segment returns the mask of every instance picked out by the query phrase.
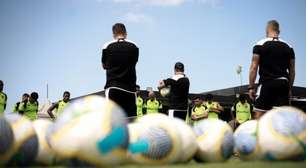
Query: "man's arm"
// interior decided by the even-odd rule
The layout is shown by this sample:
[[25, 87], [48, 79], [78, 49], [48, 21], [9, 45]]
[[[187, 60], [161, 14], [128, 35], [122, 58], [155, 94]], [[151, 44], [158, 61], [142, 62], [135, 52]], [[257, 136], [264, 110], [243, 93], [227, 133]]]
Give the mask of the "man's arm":
[[7, 103], [7, 96], [8, 95], [4, 94], [5, 95], [5, 99], [4, 110], [6, 109]]
[[289, 99], [292, 95], [292, 88], [294, 83], [295, 77], [295, 59], [290, 59], [289, 68], [289, 85], [290, 83], [289, 88]]
[[58, 108], [58, 103], [55, 103], [49, 107], [47, 111], [49, 115], [52, 119], [55, 119], [55, 117], [53, 113], [52, 112], [57, 106]]
[[255, 92], [255, 83], [257, 75], [259, 64], [259, 55], [257, 54], [253, 54], [252, 61], [249, 72], [249, 97], [253, 100], [255, 100], [256, 93]]

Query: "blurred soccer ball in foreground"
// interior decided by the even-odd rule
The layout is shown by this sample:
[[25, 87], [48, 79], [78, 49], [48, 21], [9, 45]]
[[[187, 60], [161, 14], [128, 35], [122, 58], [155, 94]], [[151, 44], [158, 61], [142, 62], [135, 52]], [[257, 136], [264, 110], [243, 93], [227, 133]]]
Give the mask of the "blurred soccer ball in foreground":
[[89, 96], [75, 101], [68, 105], [61, 115], [58, 118], [56, 122], [47, 133], [50, 144], [55, 151], [60, 157], [60, 159], [74, 159], [89, 165], [100, 166], [108, 166], [122, 163], [126, 158], [126, 153], [128, 146], [129, 135], [128, 133], [126, 116], [121, 108], [111, 101], [109, 101], [102, 97], [98, 96]]
[[258, 135], [258, 143], [264, 159], [269, 160], [275, 160], [298, 159], [305, 159], [306, 145], [306, 115], [301, 111], [295, 108], [291, 107], [280, 107], [272, 110], [268, 112], [259, 120]]
[[130, 156], [134, 162], [141, 164], [165, 164], [176, 163], [180, 158], [182, 150], [182, 143], [179, 131], [174, 124], [171, 123], [171, 119], [165, 115], [159, 114], [150, 114], [144, 116], [131, 126], [129, 127], [130, 135], [130, 147], [129, 145]]
[[197, 136], [198, 148], [198, 150], [195, 158], [198, 161], [215, 162], [228, 160], [227, 159], [232, 156], [234, 144], [233, 137], [233, 133], [231, 128], [226, 122], [216, 119], [207, 119], [202, 121], [201, 121], [197, 124], [194, 126], [194, 130]]
[[14, 150], [13, 148], [14, 153], [10, 160], [9, 165], [12, 166], [28, 166], [32, 165], [35, 161], [38, 151], [39, 145], [38, 138], [34, 129], [31, 121], [26, 118], [16, 114], [10, 114], [6, 116], [11, 125], [13, 129], [15, 139], [14, 144]]
[[0, 166], [3, 165], [8, 162], [8, 161], [13, 154], [14, 139], [14, 135], [13, 130], [10, 124], [3, 115], [0, 114]]
[[180, 136], [182, 140], [182, 149], [181, 156], [178, 161], [180, 163], [185, 163], [191, 160], [194, 156], [198, 148], [197, 139], [196, 141], [196, 136], [191, 126], [187, 125], [183, 120], [175, 118], [172, 118], [173, 122], [175, 125], [180, 134]]
[[55, 158], [55, 154], [53, 150], [49, 145], [46, 138], [46, 132], [48, 128], [49, 127], [53, 124], [51, 121], [47, 120], [40, 119], [33, 122], [33, 126], [35, 130], [38, 137], [39, 143], [39, 149], [38, 154], [35, 162], [46, 165], [50, 165], [54, 164]]
[[256, 120], [251, 120], [244, 123], [238, 127], [234, 134], [235, 150], [239, 155], [240, 158], [244, 160], [250, 160], [257, 159], [259, 156], [260, 155], [259, 150], [257, 143], [257, 127], [258, 121]]

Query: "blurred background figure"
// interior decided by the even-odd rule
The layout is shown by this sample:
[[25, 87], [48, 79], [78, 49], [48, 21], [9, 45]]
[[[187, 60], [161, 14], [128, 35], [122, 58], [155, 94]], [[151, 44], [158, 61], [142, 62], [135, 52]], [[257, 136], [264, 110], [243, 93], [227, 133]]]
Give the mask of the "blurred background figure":
[[201, 97], [196, 97], [193, 102], [194, 102], [194, 105], [191, 112], [191, 116], [192, 124], [196, 124], [199, 121], [208, 117], [208, 112], [206, 107], [203, 103], [203, 101]]
[[32, 121], [37, 119], [37, 116], [39, 104], [38, 100], [39, 96], [38, 93], [34, 92], [33, 92], [30, 94], [29, 101], [27, 101], [20, 103], [18, 111], [23, 111], [24, 113], [24, 117], [25, 115], [28, 119], [32, 120]]
[[[58, 101], [59, 102], [55, 103], [51, 106], [49, 108], [47, 111], [49, 115], [52, 119], [54, 119], [59, 115], [62, 113], [65, 108], [69, 103], [70, 99], [70, 92], [66, 91], [63, 94], [63, 99]], [[54, 116], [53, 111], [55, 109], [56, 114]]]
[[188, 98], [190, 83], [184, 72], [185, 68], [184, 69], [184, 64], [180, 62], [177, 62], [174, 67], [174, 76], [171, 78], [166, 79], [159, 82], [158, 90], [159, 89], [160, 90], [166, 87], [170, 87], [169, 102], [169, 107], [168, 114], [170, 117], [174, 117], [179, 118], [185, 121], [187, 117], [188, 109]]
[[234, 130], [241, 124], [247, 121], [252, 119], [252, 112], [253, 108], [251, 104], [249, 103], [248, 103], [246, 95], [242, 94], [239, 97], [238, 101], [234, 104], [231, 110], [231, 113], [233, 120], [232, 119], [229, 123], [230, 125], [233, 129]]
[[157, 100], [154, 92], [152, 91], [151, 90], [148, 94], [148, 99], [145, 104], [146, 114], [159, 113], [162, 108], [162, 104]]
[[137, 98], [136, 102], [137, 112], [137, 118], [139, 118], [143, 116], [144, 101], [140, 94], [140, 86], [138, 85], [136, 85], [136, 92]]
[[24, 106], [29, 99], [30, 95], [27, 93], [25, 93], [22, 95], [21, 102], [17, 102], [14, 106], [13, 111], [15, 113], [19, 113], [17, 114], [23, 115], [24, 113], [24, 111], [19, 110], [19, 107], [22, 102]]
[[4, 84], [2, 80], [0, 80], [0, 114], [4, 113], [5, 109], [6, 109], [7, 99], [7, 95], [3, 92]]
[[224, 108], [217, 102], [212, 99], [214, 98], [212, 94], [208, 94], [206, 97], [206, 102], [203, 104], [207, 107], [208, 113], [208, 118], [211, 119], [219, 119], [219, 115], [224, 111]]

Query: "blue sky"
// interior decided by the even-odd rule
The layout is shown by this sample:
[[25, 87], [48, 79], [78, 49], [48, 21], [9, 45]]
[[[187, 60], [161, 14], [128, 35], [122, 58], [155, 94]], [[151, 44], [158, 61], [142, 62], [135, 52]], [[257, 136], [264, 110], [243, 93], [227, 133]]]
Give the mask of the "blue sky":
[[12, 110], [12, 105], [19, 100], [21, 95], [25, 92], [37, 91], [40, 95], [40, 102], [44, 102], [46, 98], [46, 83], [49, 83], [49, 97], [52, 101], [56, 101], [62, 97], [63, 91], [67, 90], [71, 91], [73, 97], [102, 90], [105, 82], [105, 73], [101, 67], [101, 48], [104, 43], [112, 39], [111, 26], [118, 21], [126, 24], [128, 31], [129, 39], [136, 42], [140, 49], [140, 58], [137, 67], [138, 82], [144, 89], [148, 86], [156, 87], [158, 80], [172, 75], [173, 65], [177, 60], [185, 63], [187, 74], [191, 81], [191, 92], [201, 92], [239, 85], [239, 79], [235, 72], [236, 65], [243, 65], [243, 83], [248, 83], [248, 70], [251, 59], [253, 45], [265, 36], [265, 23], [271, 19], [277, 19], [281, 25], [281, 37], [292, 45], [296, 51], [297, 68], [296, 85], [306, 87], [306, 55], [306, 1], [301, 0], [187, 0], [0, 0], [0, 63], [0, 79], [5, 82], [4, 90], [8, 96], [8, 111]]

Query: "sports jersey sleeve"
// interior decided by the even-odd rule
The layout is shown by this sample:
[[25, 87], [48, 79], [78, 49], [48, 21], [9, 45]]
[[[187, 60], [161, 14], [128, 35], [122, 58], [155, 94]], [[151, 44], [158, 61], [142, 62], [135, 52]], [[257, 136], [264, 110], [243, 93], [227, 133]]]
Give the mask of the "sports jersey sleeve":
[[255, 45], [253, 48], [253, 54], [261, 55], [262, 46], [260, 45]]
[[165, 85], [168, 86], [172, 86], [174, 84], [174, 80], [170, 78], [169, 78], [165, 80], [164, 81]]
[[102, 51], [102, 55], [101, 60], [103, 67], [105, 68], [109, 67], [106, 65], [108, 65], [107, 58], [109, 54], [107, 49], [103, 49]]
[[18, 111], [25, 111], [25, 103], [23, 102], [19, 104]]
[[290, 54], [289, 52], [290, 59], [295, 59], [295, 53], [293, 48], [290, 48]]

